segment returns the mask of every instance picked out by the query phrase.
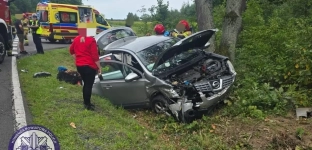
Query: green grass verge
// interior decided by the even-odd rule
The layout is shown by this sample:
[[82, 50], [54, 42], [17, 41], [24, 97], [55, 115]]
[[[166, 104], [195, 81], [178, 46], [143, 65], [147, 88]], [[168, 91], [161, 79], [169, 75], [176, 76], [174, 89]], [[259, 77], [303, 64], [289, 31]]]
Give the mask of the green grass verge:
[[[70, 69], [75, 69], [73, 65], [73, 60], [66, 49], [47, 51], [45, 55], [36, 55], [18, 60], [18, 66], [19, 70], [24, 69], [28, 69], [29, 73], [19, 72], [22, 88], [33, 118], [33, 124], [37, 124], [42, 125], [50, 129], [58, 138], [61, 144], [62, 150], [85, 149], [168, 149], [172, 149], [169, 145], [160, 141], [157, 133], [153, 133], [144, 128], [128, 113], [122, 109], [118, 109], [114, 107], [106, 100], [93, 95], [92, 100], [96, 106], [96, 112], [87, 111], [83, 109], [82, 101], [82, 87], [58, 81], [56, 78], [57, 72], [57, 67], [61, 65], [68, 67]], [[33, 74], [42, 71], [46, 71], [51, 73], [53, 77], [43, 78], [33, 78]], [[77, 128], [75, 129], [70, 126], [71, 121], [75, 123]]]

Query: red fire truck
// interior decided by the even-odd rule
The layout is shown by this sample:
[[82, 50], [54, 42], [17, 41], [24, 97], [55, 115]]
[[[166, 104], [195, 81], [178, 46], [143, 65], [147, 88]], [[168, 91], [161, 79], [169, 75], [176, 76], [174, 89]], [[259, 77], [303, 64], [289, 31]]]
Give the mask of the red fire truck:
[[6, 55], [11, 55], [12, 51], [13, 37], [12, 31], [13, 29], [13, 25], [12, 23], [10, 9], [9, 10], [10, 3], [14, 1], [15, 0], [0, 0], [0, 64], [3, 62]]

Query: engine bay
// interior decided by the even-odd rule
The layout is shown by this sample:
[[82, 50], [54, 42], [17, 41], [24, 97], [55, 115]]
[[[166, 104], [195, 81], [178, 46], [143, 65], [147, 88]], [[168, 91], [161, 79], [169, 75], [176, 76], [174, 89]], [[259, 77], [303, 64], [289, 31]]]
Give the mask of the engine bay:
[[[208, 101], [224, 94], [220, 92], [226, 90], [231, 86], [234, 81], [233, 73], [231, 72], [230, 67], [228, 63], [226, 58], [218, 57], [219, 56], [213, 57], [208, 55], [200, 60], [178, 71], [177, 71], [170, 75], [165, 79], [167, 83], [172, 84], [173, 88], [182, 99], [171, 100], [176, 101], [170, 104], [171, 113], [177, 120], [181, 120], [183, 122], [191, 122], [195, 116], [199, 116], [201, 107], [199, 104], [206, 103], [204, 107], [209, 108], [217, 104], [218, 100], [213, 100], [210, 102]], [[207, 101], [204, 99], [211, 99]]]
[[[218, 91], [209, 90], [208, 87], [209, 82], [213, 81], [217, 81], [221, 79], [222, 77], [231, 75], [226, 62], [224, 59], [213, 58], [209, 58], [207, 59], [203, 59], [193, 64], [193, 65], [178, 72], [169, 76], [166, 81], [171, 84], [180, 96], [185, 95], [190, 100], [194, 100], [194, 102], [199, 101], [196, 99], [200, 99], [199, 96], [198, 92], [200, 92], [196, 86], [194, 85], [199, 85], [202, 87], [206, 86], [207, 90], [206, 90], [202, 92], [208, 96], [211, 96], [217, 92]], [[203, 84], [208, 84], [206, 85]]]

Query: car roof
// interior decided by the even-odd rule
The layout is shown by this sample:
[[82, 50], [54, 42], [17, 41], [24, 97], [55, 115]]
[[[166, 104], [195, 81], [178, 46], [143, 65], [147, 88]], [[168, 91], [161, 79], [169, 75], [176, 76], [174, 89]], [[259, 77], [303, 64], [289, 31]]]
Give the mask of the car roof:
[[95, 40], [98, 41], [102, 36], [108, 32], [112, 31], [113, 30], [125, 29], [130, 30], [133, 32], [134, 32], [131, 28], [124, 26], [120, 26], [118, 27], [110, 27], [110, 28], [105, 30], [94, 36]]
[[168, 37], [160, 35], [151, 35], [153, 36], [148, 36], [138, 37], [134, 39], [132, 38], [131, 42], [125, 42], [125, 44], [119, 47], [109, 48], [111, 49], [116, 49], [114, 48], [123, 49], [129, 50], [135, 53], [139, 52], [149, 47], [157, 44], [163, 41], [165, 41], [170, 39], [173, 37]]

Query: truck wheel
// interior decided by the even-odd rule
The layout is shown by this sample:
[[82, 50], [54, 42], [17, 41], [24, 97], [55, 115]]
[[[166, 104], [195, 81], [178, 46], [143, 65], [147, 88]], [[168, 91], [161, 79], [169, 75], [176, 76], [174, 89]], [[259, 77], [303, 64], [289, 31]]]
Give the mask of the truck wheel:
[[163, 113], [168, 109], [169, 105], [167, 101], [162, 95], [157, 95], [159, 96], [156, 96], [152, 99], [151, 104], [152, 110], [156, 113], [158, 114]]
[[4, 39], [1, 34], [0, 37], [0, 64], [3, 63], [4, 59], [6, 55], [6, 51]]

